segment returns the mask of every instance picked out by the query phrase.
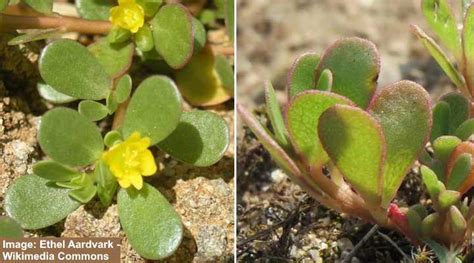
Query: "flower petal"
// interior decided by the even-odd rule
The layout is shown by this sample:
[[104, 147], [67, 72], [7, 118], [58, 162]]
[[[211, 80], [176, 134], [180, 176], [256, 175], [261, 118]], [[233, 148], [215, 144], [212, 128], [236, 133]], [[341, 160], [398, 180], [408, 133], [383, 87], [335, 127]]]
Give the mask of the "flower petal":
[[146, 150], [142, 152], [141, 152], [139, 156], [140, 160], [140, 172], [145, 176], [149, 176], [155, 174], [157, 170], [157, 166], [156, 165], [155, 160], [150, 150]]
[[132, 185], [138, 190], [140, 190], [143, 186], [143, 180], [142, 176], [138, 174], [139, 175], [129, 177], [130, 180]]

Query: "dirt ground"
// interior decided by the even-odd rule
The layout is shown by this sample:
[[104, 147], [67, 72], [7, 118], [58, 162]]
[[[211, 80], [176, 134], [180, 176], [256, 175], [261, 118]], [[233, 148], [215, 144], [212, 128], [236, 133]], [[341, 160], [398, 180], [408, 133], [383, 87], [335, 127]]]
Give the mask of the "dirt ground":
[[[239, 0], [238, 5], [238, 102], [248, 108], [260, 111], [263, 104], [263, 82], [268, 79], [274, 84], [280, 102], [287, 101], [283, 91], [288, 70], [297, 56], [308, 51], [323, 52], [326, 47], [339, 38], [354, 36], [366, 38], [375, 43], [381, 54], [381, 73], [378, 83], [378, 88], [403, 79], [408, 79], [420, 83], [436, 98], [452, 89], [452, 85], [421, 45], [409, 31], [409, 24], [414, 23], [429, 31], [422, 17], [419, 0], [384, 1], [380, 0], [291, 0]], [[353, 248], [372, 227], [359, 220], [334, 213], [320, 206], [289, 179], [273, 162], [247, 129], [238, 123], [238, 219], [237, 256], [240, 261], [287, 262], [341, 262]], [[412, 258], [423, 262], [424, 256], [428, 254], [424, 249], [414, 248], [402, 236], [380, 228], [362, 247], [351, 262], [398, 262]], [[409, 205], [425, 198], [417, 173], [409, 173], [397, 197], [397, 201]]]

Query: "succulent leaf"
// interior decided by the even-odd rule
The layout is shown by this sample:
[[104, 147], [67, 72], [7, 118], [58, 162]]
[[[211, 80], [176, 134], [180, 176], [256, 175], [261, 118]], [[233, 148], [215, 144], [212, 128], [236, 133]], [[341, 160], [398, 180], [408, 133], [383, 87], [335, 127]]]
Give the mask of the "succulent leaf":
[[373, 43], [367, 40], [356, 38], [347, 38], [338, 41], [331, 46], [324, 54], [320, 62], [317, 70], [315, 79], [319, 79], [322, 73], [325, 69], [329, 69], [332, 73], [333, 77], [333, 86], [332, 91], [348, 98], [362, 108], [366, 108], [371, 100], [376, 88], [376, 84], [380, 69], [380, 63], [378, 51]]
[[275, 91], [271, 83], [267, 82], [265, 86], [266, 111], [272, 125], [272, 126], [276, 141], [285, 148], [288, 147], [287, 131], [286, 130], [285, 123], [283, 117], [276, 95]]
[[458, 138], [454, 136], [441, 136], [436, 139], [432, 144], [434, 152], [434, 157], [444, 163], [446, 163], [449, 159], [451, 155], [451, 154], [454, 150], [462, 141]]
[[465, 121], [456, 129], [456, 130], [454, 134], [456, 136], [462, 140], [464, 141], [468, 140], [471, 135], [474, 134], [474, 119], [469, 119]]
[[472, 155], [468, 153], [463, 153], [457, 157], [455, 162], [450, 173], [447, 178], [446, 188], [449, 190], [459, 190], [470, 174], [471, 172], [472, 159]]
[[297, 58], [293, 64], [288, 74], [287, 78], [286, 87], [288, 94], [288, 98], [289, 100], [301, 92], [306, 90], [310, 90], [315, 88], [315, 78], [314, 73], [319, 65], [320, 59], [319, 55], [312, 53], [306, 53]]
[[318, 127], [319, 135], [322, 145], [329, 156], [347, 180], [366, 201], [371, 205], [380, 205], [382, 194], [383, 180], [382, 175], [385, 153], [386, 155], [385, 141], [382, 130], [379, 123], [374, 118], [364, 111], [359, 108], [345, 105], [335, 105], [324, 112], [320, 117]]
[[448, 135], [449, 134], [450, 126], [449, 119], [450, 121], [450, 108], [448, 103], [444, 101], [439, 101], [433, 109], [433, 123], [432, 128], [431, 137], [430, 141], [433, 142], [439, 137], [444, 135]]
[[333, 84], [333, 77], [331, 72], [329, 69], [325, 69], [321, 74], [316, 86], [316, 89], [326, 91], [331, 91]]

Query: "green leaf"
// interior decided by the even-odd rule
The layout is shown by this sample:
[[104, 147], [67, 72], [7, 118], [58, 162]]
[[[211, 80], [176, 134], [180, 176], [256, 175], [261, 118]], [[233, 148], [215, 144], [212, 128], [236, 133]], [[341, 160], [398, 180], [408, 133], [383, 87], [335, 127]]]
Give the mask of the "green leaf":
[[41, 75], [45, 82], [56, 90], [69, 96], [81, 99], [85, 99], [98, 100], [106, 98], [110, 91], [112, 84], [111, 80], [103, 67], [99, 62], [87, 48], [73, 40], [61, 39], [48, 44], [42, 51], [39, 61], [39, 68]]
[[292, 67], [289, 72], [287, 77], [286, 88], [288, 93], [288, 97], [291, 98], [304, 91], [314, 89], [316, 84], [314, 74], [319, 64], [320, 60], [319, 54], [311, 53], [306, 53], [301, 56], [294, 62]]
[[448, 103], [443, 101], [439, 101], [436, 105], [433, 110], [433, 121], [431, 137], [430, 141], [432, 142], [434, 141], [439, 137], [449, 134], [450, 124], [449, 125], [450, 119], [450, 107]]
[[111, 147], [118, 141], [120, 141], [122, 140], [122, 136], [119, 131], [114, 130], [110, 130], [104, 137], [104, 143], [106, 146], [110, 148]]
[[321, 114], [329, 108], [337, 104], [353, 105], [353, 103], [347, 99], [334, 93], [313, 90], [303, 92], [293, 98], [288, 107], [286, 114], [286, 122], [289, 135], [292, 143], [296, 151], [297, 152], [305, 157], [309, 164], [316, 166], [325, 164], [329, 159], [319, 141], [317, 129]]
[[42, 178], [35, 175], [27, 175], [19, 178], [8, 188], [5, 197], [4, 207], [7, 214], [17, 222], [25, 229], [40, 229], [54, 224], [62, 220], [80, 206], [80, 203], [68, 197], [69, 190], [55, 187], [50, 185], [48, 180]]
[[233, 41], [234, 37], [234, 28], [235, 22], [234, 13], [235, 3], [234, 5], [234, 0], [224, 0], [225, 6], [225, 10], [224, 8], [225, 14], [225, 22], [227, 30], [227, 32], [231, 40]]
[[123, 229], [131, 245], [138, 254], [146, 259], [157, 260], [167, 257], [174, 253], [180, 244], [183, 236], [183, 227], [179, 216], [164, 196], [154, 188], [146, 183], [144, 183], [143, 187], [140, 191], [132, 187], [120, 190], [118, 196], [118, 205], [120, 221]]
[[450, 116], [449, 121], [450, 125], [450, 134], [453, 134], [460, 125], [469, 118], [470, 114], [470, 101], [466, 97], [459, 93], [452, 92], [443, 96], [440, 100], [447, 102], [450, 107]]
[[219, 77], [221, 84], [226, 90], [228, 94], [233, 94], [234, 92], [234, 72], [232, 67], [228, 60], [225, 56], [221, 55], [217, 55], [215, 58], [215, 63], [214, 65], [215, 71]]
[[22, 229], [20, 225], [14, 220], [11, 218], [7, 216], [0, 216], [0, 238], [22, 238], [24, 234]]
[[227, 123], [221, 117], [214, 113], [205, 111], [195, 111], [183, 113], [179, 123], [175, 130], [164, 140], [157, 145], [162, 149], [173, 157], [186, 163], [201, 167], [209, 166], [214, 164], [222, 158], [229, 144], [229, 131]]
[[8, 41], [8, 45], [18, 45], [40, 40], [46, 39], [51, 37], [59, 33], [60, 31], [59, 29], [53, 28], [51, 29], [35, 30], [35, 31], [28, 33], [23, 34], [13, 38], [12, 39]]
[[89, 51], [95, 56], [110, 77], [115, 78], [122, 75], [129, 69], [131, 65], [134, 52], [134, 47], [132, 43], [126, 43], [112, 44], [105, 38], [101, 38], [93, 44], [88, 46]]
[[316, 86], [316, 89], [326, 91], [331, 91], [333, 84], [333, 77], [331, 72], [329, 69], [325, 69], [321, 74], [321, 75]]
[[459, 202], [461, 198], [461, 194], [459, 192], [450, 190], [445, 190], [440, 193], [438, 197], [438, 202], [441, 210], [445, 210]]
[[9, 0], [0, 0], [0, 11], [2, 11], [8, 6], [9, 2]]
[[144, 52], [151, 51], [154, 47], [154, 41], [151, 29], [150, 28], [146, 23], [145, 25], [141, 27], [135, 35], [135, 42], [138, 48]]
[[449, 217], [450, 229], [452, 233], [456, 235], [460, 235], [464, 236], [467, 227], [467, 223], [462, 214], [456, 206], [451, 206], [449, 210]]
[[426, 166], [422, 165], [421, 167], [421, 171], [422, 179], [432, 200], [437, 200], [437, 198], [441, 191], [440, 186], [438, 183], [438, 179], [436, 175], [431, 169]]
[[74, 110], [62, 107], [58, 107], [44, 114], [41, 120], [38, 137], [40, 146], [45, 153], [53, 159], [61, 163], [73, 166], [81, 166], [90, 164], [99, 158], [103, 150], [103, 144], [101, 135], [97, 127], [84, 116]]
[[434, 141], [432, 145], [434, 150], [434, 157], [444, 163], [446, 163], [449, 159], [451, 155], [451, 154], [456, 147], [458, 145], [462, 142], [459, 138], [452, 136], [441, 136]]
[[229, 91], [233, 88], [224, 86], [225, 82], [222, 81], [216, 70], [216, 58], [209, 47], [204, 47], [199, 53], [194, 55], [189, 63], [182, 69], [176, 72], [176, 82], [184, 98], [193, 105], [200, 106], [209, 106], [223, 103], [231, 98], [233, 94]]
[[22, 0], [22, 1], [35, 10], [41, 13], [46, 14], [52, 14], [53, 4], [53, 0]]
[[281, 111], [280, 106], [276, 97], [275, 91], [271, 83], [267, 82], [265, 86], [266, 111], [272, 125], [272, 126], [276, 141], [285, 148], [289, 147], [289, 143], [287, 137], [287, 133], [283, 117]]
[[127, 74], [120, 78], [115, 89], [115, 93], [116, 99], [118, 103], [122, 103], [128, 99], [131, 93], [132, 85], [132, 81], [131, 76]]
[[84, 100], [79, 103], [78, 109], [79, 113], [80, 113], [85, 116], [91, 121], [97, 121], [102, 119], [106, 117], [107, 116], [109, 111], [107, 107], [100, 103], [95, 101], [89, 100]]
[[456, 129], [456, 130], [454, 134], [456, 136], [462, 140], [464, 141], [469, 139], [469, 138], [473, 133], [474, 135], [474, 119], [469, 119], [465, 121]]
[[40, 96], [44, 99], [52, 103], [59, 104], [61, 104], [71, 102], [77, 100], [77, 99], [64, 94], [57, 91], [50, 86], [46, 84], [43, 82], [38, 82], [37, 85], [37, 89]]
[[410, 229], [410, 230], [418, 235], [420, 235], [422, 232], [420, 227], [422, 224], [422, 219], [418, 213], [414, 210], [410, 208], [407, 213], [407, 217]]
[[102, 160], [97, 165], [94, 173], [96, 178], [97, 186], [97, 194], [102, 204], [107, 207], [112, 203], [114, 197], [118, 187], [118, 184], [116, 179], [107, 166]]
[[319, 120], [318, 130], [321, 143], [331, 159], [347, 180], [366, 201], [371, 205], [379, 205], [381, 201], [383, 182], [382, 174], [385, 152], [384, 138], [381, 127], [376, 120], [366, 112], [359, 108], [345, 105], [335, 105], [324, 112], [321, 116]]
[[416, 213], [421, 217], [419, 218], [424, 219], [428, 214], [426, 213], [428, 213], [425, 207], [421, 204], [417, 204], [412, 206], [411, 205], [410, 210], [416, 211]]
[[163, 2], [163, 0], [137, 0], [136, 2], [143, 7], [145, 14], [146, 17], [153, 17], [159, 9]]
[[450, 79], [459, 89], [466, 90], [463, 77], [462, 76], [450, 61], [447, 56], [443, 51], [436, 43], [433, 39], [429, 37], [426, 33], [422, 31], [422, 29], [412, 24], [411, 29], [414, 34], [415, 34], [439, 65], [445, 73]]
[[110, 93], [106, 100], [106, 106], [109, 112], [109, 114], [113, 114], [117, 109], [119, 104], [117, 100], [117, 96], [116, 96], [115, 92], [111, 92], [113, 93]]
[[447, 48], [454, 54], [456, 58], [460, 60], [462, 56], [461, 40], [459, 32], [457, 28], [457, 23], [456, 18], [453, 13], [448, 3], [444, 0], [422, 0], [422, 11], [428, 23]]
[[463, 55], [464, 61], [466, 82], [468, 83], [468, 87], [474, 88], [474, 5], [472, 5], [467, 9], [464, 23], [462, 41], [464, 54]]
[[204, 26], [199, 20], [194, 17], [192, 19], [193, 32], [194, 36], [194, 53], [198, 52], [206, 45], [207, 37], [206, 31]]
[[40, 161], [33, 165], [33, 170], [34, 174], [41, 177], [54, 182], [63, 181], [69, 181], [75, 177], [79, 176], [81, 173], [73, 169], [55, 161], [49, 160], [44, 161]]
[[431, 100], [428, 93], [420, 86], [414, 82], [406, 81], [402, 81], [391, 85], [383, 89], [369, 107], [370, 113], [377, 119], [381, 126], [385, 138], [386, 150], [385, 163], [383, 169], [383, 196], [382, 205], [385, 206], [391, 202], [406, 175], [408, 171], [415, 161], [429, 139], [431, 126]]
[[437, 213], [433, 213], [424, 218], [421, 225], [421, 232], [424, 237], [429, 237], [432, 235], [434, 227], [438, 224], [439, 218], [439, 214]]
[[123, 43], [130, 39], [131, 37], [132, 36], [130, 31], [126, 29], [124, 29], [118, 26], [113, 26], [108, 35], [107, 34], [107, 39], [110, 43], [115, 44]]
[[69, 192], [69, 196], [74, 199], [84, 204], [88, 203], [92, 198], [96, 195], [97, 189], [94, 185], [88, 185], [90, 186], [83, 187], [79, 189], [74, 189]]
[[449, 190], [459, 190], [462, 185], [466, 180], [469, 176], [471, 172], [472, 159], [472, 155], [468, 153], [463, 153], [457, 157], [453, 167], [450, 174], [448, 175], [447, 180], [446, 188]]
[[177, 69], [181, 68], [187, 64], [193, 54], [194, 38], [192, 22], [192, 17], [184, 6], [177, 4], [168, 4], [161, 8], [151, 22], [152, 25], [155, 47], [158, 52], [171, 67]]
[[91, 20], [108, 20], [110, 15], [110, 9], [116, 5], [115, 1], [107, 0], [76, 0], [75, 3], [80, 17]]
[[182, 113], [182, 100], [179, 92], [172, 80], [164, 76], [152, 76], [143, 81], [136, 90], [132, 97], [125, 115], [122, 130], [124, 138], [128, 138], [133, 132], [138, 131], [142, 136], [150, 137], [152, 145], [161, 141], [171, 134], [178, 124]]
[[367, 40], [356, 38], [346, 38], [336, 42], [325, 52], [317, 69], [315, 79], [319, 79], [322, 73], [325, 69], [329, 69], [332, 73], [333, 77], [333, 86], [332, 91], [350, 99], [363, 109], [367, 107], [376, 89], [376, 83], [380, 69], [380, 63], [378, 51], [373, 43]]

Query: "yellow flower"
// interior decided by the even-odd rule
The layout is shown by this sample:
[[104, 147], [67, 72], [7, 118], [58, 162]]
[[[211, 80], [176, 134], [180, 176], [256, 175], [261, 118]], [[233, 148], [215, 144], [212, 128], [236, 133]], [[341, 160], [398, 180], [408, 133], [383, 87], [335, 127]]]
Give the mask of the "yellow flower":
[[142, 7], [133, 0], [118, 0], [119, 5], [114, 7], [110, 11], [111, 15], [109, 19], [113, 24], [122, 28], [130, 30], [132, 33], [136, 33], [144, 24], [144, 11]]
[[142, 176], [150, 176], [157, 172], [157, 167], [152, 154], [148, 148], [150, 145], [150, 138], [146, 137], [141, 138], [140, 134], [138, 132], [134, 132], [129, 138], [123, 142], [117, 144], [113, 146], [106, 152], [102, 156], [102, 158], [118, 181], [119, 185], [124, 188], [128, 188], [132, 185], [139, 190], [142, 188], [143, 184]]

